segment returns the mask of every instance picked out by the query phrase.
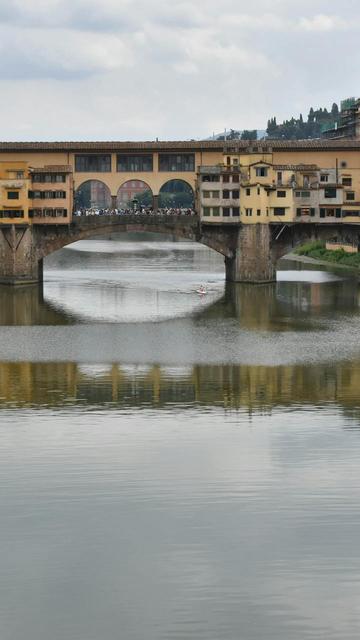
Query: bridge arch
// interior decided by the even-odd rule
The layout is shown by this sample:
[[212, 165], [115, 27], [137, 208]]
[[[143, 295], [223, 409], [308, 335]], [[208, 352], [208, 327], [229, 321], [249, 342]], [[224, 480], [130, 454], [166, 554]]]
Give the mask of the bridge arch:
[[130, 209], [146, 207], [153, 207], [153, 192], [150, 186], [145, 181], [138, 179], [131, 179], [123, 183], [119, 188], [117, 192], [116, 201], [118, 209]]
[[71, 225], [56, 228], [47, 226], [35, 231], [36, 255], [36, 260], [42, 260], [52, 253], [77, 241], [103, 235], [108, 235], [112, 233], [142, 232], [159, 233], [189, 240], [203, 244], [221, 254], [227, 259], [231, 259], [234, 255], [235, 245], [235, 239], [230, 229], [212, 231], [207, 233], [201, 230], [198, 217], [194, 215], [190, 216], [184, 215], [175, 216], [151, 215], [145, 213], [139, 214], [132, 213], [131, 215], [97, 215], [76, 217]]
[[192, 186], [184, 180], [180, 179], [172, 179], [164, 183], [160, 189], [159, 194], [159, 208], [165, 208], [169, 207], [172, 208], [194, 208], [195, 195]]
[[79, 185], [75, 192], [75, 209], [106, 209], [111, 207], [112, 200], [111, 197], [111, 192], [108, 186], [103, 182], [99, 180], [89, 179]]

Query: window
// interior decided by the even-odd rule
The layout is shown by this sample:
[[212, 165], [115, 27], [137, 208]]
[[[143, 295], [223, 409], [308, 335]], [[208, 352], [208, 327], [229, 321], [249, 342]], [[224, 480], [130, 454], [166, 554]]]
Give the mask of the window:
[[302, 208], [301, 210], [301, 208], [297, 208], [296, 211], [296, 213], [297, 217], [301, 217]]
[[226, 163], [228, 165], [232, 164], [231, 163], [231, 159], [228, 155]]
[[338, 208], [335, 210], [335, 214], [336, 218], [341, 218], [342, 216], [342, 212], [340, 208]]
[[66, 192], [64, 191], [55, 191], [53, 195], [54, 198], [61, 199], [65, 199], [66, 197]]
[[328, 199], [336, 198], [337, 196], [337, 192], [336, 188], [332, 187], [326, 187], [324, 190], [324, 197]]
[[247, 217], [251, 217], [252, 215], [252, 208], [246, 208], [245, 211], [245, 213]]
[[256, 176], [259, 177], [267, 177], [268, 173], [268, 168], [266, 167], [256, 167]]
[[203, 191], [203, 197], [206, 198], [210, 198], [210, 196], [211, 192], [209, 191]]
[[251, 190], [250, 188], [246, 188], [246, 196], [250, 196], [251, 194]]
[[240, 208], [238, 207], [233, 207], [232, 212], [233, 217], [239, 217], [240, 215]]
[[257, 187], [257, 194], [259, 197], [260, 193], [260, 187]]
[[282, 183], [282, 172], [280, 171], [278, 172], [277, 173], [277, 181], [278, 183]]
[[225, 183], [229, 183], [230, 181], [230, 176], [228, 175], [223, 175], [223, 182]]
[[212, 196], [214, 199], [218, 199], [220, 196], [220, 191], [214, 191], [212, 192]]
[[280, 198], [285, 198], [286, 196], [286, 191], [277, 191], [277, 197]]
[[204, 207], [203, 210], [203, 216], [210, 216], [210, 207]]
[[19, 191], [8, 191], [7, 194], [7, 198], [10, 200], [19, 200]]
[[219, 182], [220, 180], [220, 175], [204, 175], [202, 178], [202, 182]]
[[195, 171], [195, 154], [163, 154], [159, 154], [159, 171], [174, 172], [178, 172]]
[[349, 210], [343, 210], [343, 217], [360, 217], [360, 211], [358, 210], [351, 211]]
[[342, 177], [342, 183], [344, 186], [348, 186], [351, 187], [352, 185], [352, 178], [350, 177], [344, 177], [346, 176]]
[[286, 211], [284, 207], [275, 207], [274, 210], [274, 215], [279, 216], [284, 216], [286, 212]]
[[259, 209], [257, 209], [257, 216], [261, 216], [261, 210]]
[[12, 218], [10, 219], [23, 218], [24, 216], [24, 212], [23, 210], [13, 209], [8, 210], [4, 209], [5, 210], [0, 210], [0, 218]]
[[213, 207], [212, 210], [213, 216], [219, 216], [220, 214], [220, 207]]
[[345, 161], [341, 161], [340, 165], [342, 169], [343, 168], [346, 168], [347, 166], [347, 162]]
[[23, 179], [24, 177], [24, 171], [16, 171], [16, 179]]
[[232, 198], [235, 199], [239, 199], [240, 195], [240, 194], [239, 190], [233, 190], [232, 193]]
[[310, 208], [310, 215], [311, 217], [315, 217], [315, 208]]
[[239, 176], [240, 175], [236, 174], [232, 176], [232, 182], [235, 183], [239, 183]]
[[102, 155], [98, 154], [88, 155], [82, 154], [75, 156], [75, 171], [80, 172], [111, 172], [111, 154]]
[[347, 191], [349, 192], [346, 192], [346, 200], [349, 201], [354, 201], [355, 199], [355, 192], [351, 191]]
[[310, 198], [311, 193], [309, 192], [311, 191], [301, 191], [301, 197], [304, 198]]
[[[320, 216], [321, 218], [328, 217], [335, 217], [335, 209], [333, 208], [321, 208], [320, 211]], [[336, 211], [338, 211], [337, 209]], [[341, 209], [340, 210], [341, 212]]]
[[323, 174], [321, 175], [320, 176], [320, 182], [328, 182], [328, 178], [329, 178], [328, 174]]
[[239, 164], [239, 160], [236, 158], [234, 158], [233, 161], [233, 165], [237, 165]]
[[223, 217], [229, 217], [230, 215], [230, 208], [228, 207], [223, 207]]
[[146, 172], [153, 171], [153, 158], [152, 154], [132, 155], [122, 155], [118, 154], [117, 157], [117, 172]]
[[223, 190], [223, 199], [229, 199], [230, 197], [230, 191], [228, 190]]
[[32, 182], [35, 183], [62, 183], [66, 182], [66, 175], [62, 174], [52, 174], [38, 173], [34, 173], [32, 176]]

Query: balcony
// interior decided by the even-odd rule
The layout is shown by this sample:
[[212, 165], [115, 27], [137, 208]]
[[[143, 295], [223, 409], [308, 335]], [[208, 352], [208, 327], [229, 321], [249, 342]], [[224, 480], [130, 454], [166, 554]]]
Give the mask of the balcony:
[[221, 165], [211, 166], [207, 166], [203, 165], [205, 166], [199, 166], [198, 169], [198, 173], [203, 174], [210, 174], [208, 175], [215, 174], [220, 174], [222, 169], [221, 170]]
[[24, 178], [25, 179], [8, 179], [0, 180], [0, 186], [4, 188], [15, 189], [21, 189], [27, 186], [28, 181]]

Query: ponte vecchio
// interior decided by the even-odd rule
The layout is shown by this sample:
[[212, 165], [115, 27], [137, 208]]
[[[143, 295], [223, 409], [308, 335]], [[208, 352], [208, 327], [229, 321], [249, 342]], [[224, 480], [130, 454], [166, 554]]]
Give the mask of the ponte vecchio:
[[227, 280], [259, 283], [274, 280], [277, 260], [300, 242], [312, 239], [330, 240], [358, 245], [360, 232], [360, 140], [262, 141], [112, 142], [0, 142], [0, 282], [10, 284], [41, 282], [43, 259], [52, 252], [77, 240], [111, 232], [144, 231], [160, 232], [201, 242], [224, 255]]

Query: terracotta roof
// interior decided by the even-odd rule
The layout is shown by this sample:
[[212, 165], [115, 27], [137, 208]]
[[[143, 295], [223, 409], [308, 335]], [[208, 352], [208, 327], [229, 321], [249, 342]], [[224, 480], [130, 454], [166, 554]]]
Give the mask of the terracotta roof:
[[344, 150], [349, 149], [360, 150], [360, 140], [340, 139], [317, 139], [313, 140], [291, 140], [241, 141], [168, 141], [163, 142], [151, 141], [141, 142], [127, 141], [98, 141], [78, 142], [74, 141], [52, 142], [0, 142], [0, 152], [21, 152], [28, 151], [33, 152], [40, 151], [84, 152], [139, 151], [143, 150], [154, 151], [191, 151], [214, 150], [227, 153], [236, 153], [236, 150], [257, 153], [265, 153], [277, 150], [306, 150], [310, 151], [325, 150]]

